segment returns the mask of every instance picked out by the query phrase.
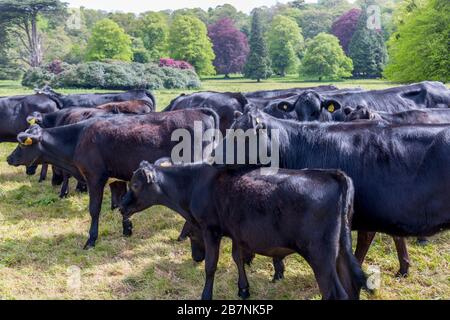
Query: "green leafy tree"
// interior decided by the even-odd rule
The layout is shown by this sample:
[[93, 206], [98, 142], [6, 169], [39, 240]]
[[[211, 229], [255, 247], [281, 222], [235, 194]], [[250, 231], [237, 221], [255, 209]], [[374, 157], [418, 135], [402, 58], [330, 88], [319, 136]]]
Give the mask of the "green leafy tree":
[[117, 23], [127, 34], [135, 36], [137, 31], [138, 25], [138, 20], [135, 14], [133, 13], [114, 12], [114, 13], [109, 13], [108, 18]]
[[380, 77], [388, 58], [382, 30], [370, 29], [368, 27], [368, 23], [369, 17], [367, 13], [367, 8], [372, 2], [369, 0], [363, 6], [361, 15], [360, 15], [356, 30], [349, 44], [349, 56], [352, 60], [354, 65], [353, 76], [358, 77], [371, 78]]
[[269, 78], [272, 74], [271, 63], [265, 37], [264, 36], [261, 19], [261, 10], [255, 9], [253, 12], [252, 25], [249, 44], [250, 46], [250, 53], [248, 57], [247, 62], [244, 68], [244, 73], [245, 77], [256, 80], [259, 82], [263, 79]]
[[142, 63], [146, 63], [150, 62], [150, 55], [148, 51], [147, 51], [141, 38], [132, 38], [132, 43], [133, 61], [135, 62]]
[[215, 71], [212, 62], [215, 58], [211, 42], [207, 34], [207, 29], [204, 23], [196, 17], [187, 15], [177, 15], [174, 19], [170, 28], [169, 39], [169, 50], [171, 57], [177, 60], [183, 60], [188, 62], [194, 66], [197, 72], [202, 75], [208, 75], [215, 74]]
[[317, 35], [322, 32], [328, 33], [330, 32], [333, 20], [333, 14], [327, 10], [320, 10], [313, 7], [313, 8], [302, 11], [300, 15], [298, 16], [297, 21], [302, 30], [303, 36], [307, 39], [313, 38]]
[[287, 72], [290, 72], [298, 69], [299, 61], [298, 57], [301, 51], [304, 42], [301, 30], [295, 21], [287, 17], [277, 15], [273, 20], [270, 28], [268, 32], [268, 43], [270, 56], [272, 63], [272, 68], [277, 75], [285, 76]]
[[56, 17], [62, 17], [66, 12], [66, 4], [56, 0], [2, 0], [0, 3], [0, 21], [4, 22], [3, 26], [8, 28], [8, 32], [13, 34], [20, 42], [21, 46], [19, 58], [31, 67], [36, 67], [42, 64], [43, 58], [43, 47], [42, 34], [39, 29], [38, 23], [40, 17], [50, 17], [55, 21]]
[[111, 59], [125, 61], [132, 61], [133, 55], [131, 44], [132, 44], [131, 39], [117, 23], [109, 19], [104, 19], [97, 22], [93, 27], [91, 36], [89, 39], [87, 49], [87, 61], [101, 61], [107, 59]]
[[346, 56], [341, 46], [340, 46], [338, 38], [332, 35], [324, 33], [320, 33], [319, 35], [307, 41], [305, 55], [302, 61], [302, 65], [300, 71], [300, 76], [305, 76], [309, 78], [322, 80], [323, 79], [330, 79], [335, 80], [351, 76], [353, 67], [352, 60]]
[[169, 29], [167, 18], [164, 14], [153, 12], [148, 12], [141, 16], [138, 23], [138, 31], [137, 35], [142, 39], [144, 46], [148, 52], [150, 60], [156, 61], [168, 54], [167, 47], [168, 43]]
[[426, 80], [435, 80], [445, 82], [450, 81], [450, 2], [447, 0], [427, 0], [418, 4], [416, 0], [417, 7], [400, 8], [401, 18], [396, 25], [397, 31], [393, 33], [388, 43], [390, 60], [383, 74], [390, 80], [401, 82], [410, 82]]

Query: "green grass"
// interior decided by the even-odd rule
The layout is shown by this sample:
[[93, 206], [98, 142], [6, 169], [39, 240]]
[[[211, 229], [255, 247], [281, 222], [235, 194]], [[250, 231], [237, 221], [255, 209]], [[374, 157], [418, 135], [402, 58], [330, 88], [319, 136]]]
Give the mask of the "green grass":
[[[95, 250], [86, 252], [80, 249], [86, 240], [90, 220], [87, 208], [88, 196], [72, 193], [68, 199], [60, 200], [57, 196], [58, 189], [51, 187], [49, 181], [38, 185], [36, 177], [26, 177], [23, 168], [8, 167], [5, 160], [8, 154], [15, 148], [15, 144], [0, 144], [0, 298], [9, 299], [199, 299], [204, 279], [203, 264], [196, 264], [191, 260], [189, 242], [179, 244], [176, 240], [184, 221], [173, 212], [163, 207], [156, 207], [134, 216], [135, 233], [132, 238], [124, 239], [121, 234], [121, 223], [120, 214], [109, 210], [110, 196], [107, 190], [102, 210], [99, 241]], [[450, 299], [450, 232], [433, 237], [431, 245], [419, 248], [411, 238], [409, 246], [412, 263], [410, 278], [400, 279], [395, 277], [398, 265], [395, 249], [391, 238], [385, 235], [379, 235], [369, 253], [365, 267], [371, 265], [380, 266], [382, 273], [382, 287], [374, 296], [363, 295], [363, 299]], [[271, 283], [272, 267], [270, 258], [258, 257], [248, 272], [253, 299], [318, 299], [320, 296], [311, 270], [300, 256], [292, 256], [287, 259], [286, 279], [276, 284]], [[230, 91], [245, 91], [317, 85], [318, 83], [297, 82], [293, 79], [278, 79], [257, 83], [242, 79], [226, 80], [205, 80], [203, 90]], [[236, 299], [237, 270], [231, 257], [230, 240], [224, 240], [216, 278], [215, 299]], [[393, 84], [373, 80], [337, 82], [338, 87], [361, 86], [365, 88], [385, 88]], [[0, 96], [32, 92], [14, 82], [0, 80]], [[67, 286], [68, 270], [72, 265], [81, 268], [81, 287], [78, 291]], [[156, 92], [160, 110], [184, 90], [164, 90]], [[66, 93], [77, 92], [81, 90], [61, 90]]]

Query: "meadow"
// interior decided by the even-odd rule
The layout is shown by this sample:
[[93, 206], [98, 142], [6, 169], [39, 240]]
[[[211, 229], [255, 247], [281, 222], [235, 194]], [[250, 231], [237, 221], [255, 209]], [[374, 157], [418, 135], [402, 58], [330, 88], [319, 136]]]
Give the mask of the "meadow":
[[[103, 204], [98, 243], [94, 250], [83, 251], [82, 247], [86, 240], [90, 219], [87, 208], [88, 195], [72, 192], [67, 199], [58, 199], [58, 188], [52, 187], [49, 181], [39, 184], [37, 176], [29, 177], [24, 174], [24, 168], [9, 167], [5, 160], [9, 153], [15, 148], [15, 144], [0, 144], [0, 299], [199, 299], [203, 285], [204, 273], [203, 265], [192, 262], [189, 242], [180, 243], [176, 241], [184, 221], [175, 213], [163, 207], [154, 207], [133, 217], [134, 236], [123, 239], [120, 212], [110, 210], [110, 194], [107, 190]], [[377, 265], [382, 273], [381, 288], [374, 295], [363, 294], [362, 299], [450, 299], [450, 231], [432, 238], [429, 245], [424, 247], [417, 245], [414, 239], [408, 239], [411, 261], [411, 275], [407, 278], [395, 278], [398, 267], [397, 255], [391, 237], [379, 234], [370, 250], [364, 268]], [[286, 260], [285, 280], [272, 284], [272, 264], [269, 258], [258, 256], [251, 267], [247, 268], [251, 289], [252, 299], [319, 299], [320, 295], [311, 269], [300, 256], [293, 255]], [[328, 83], [300, 82], [294, 78], [273, 79], [259, 83], [241, 79], [228, 80], [216, 79], [204, 79], [202, 90], [227, 91], [246, 91], [311, 86]], [[216, 299], [237, 299], [237, 271], [231, 256], [231, 242], [225, 239], [222, 243], [221, 256], [218, 267], [214, 291]], [[332, 83], [341, 88], [361, 86], [366, 89], [379, 89], [395, 85], [377, 80], [354, 80]], [[0, 81], [0, 96], [29, 93], [33, 91], [11, 81]], [[184, 90], [163, 90], [155, 92], [160, 110]], [[81, 271], [81, 286], [70, 286], [74, 267]], [[59, 90], [64, 93], [78, 93], [87, 91], [73, 90]], [[71, 190], [75, 187], [72, 181]]]

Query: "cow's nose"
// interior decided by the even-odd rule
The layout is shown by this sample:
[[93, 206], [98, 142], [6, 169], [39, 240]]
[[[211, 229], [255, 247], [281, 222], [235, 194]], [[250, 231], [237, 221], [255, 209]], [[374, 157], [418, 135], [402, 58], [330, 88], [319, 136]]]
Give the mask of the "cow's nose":
[[9, 157], [8, 155], [7, 160], [8, 165], [12, 165], [12, 160], [10, 155]]

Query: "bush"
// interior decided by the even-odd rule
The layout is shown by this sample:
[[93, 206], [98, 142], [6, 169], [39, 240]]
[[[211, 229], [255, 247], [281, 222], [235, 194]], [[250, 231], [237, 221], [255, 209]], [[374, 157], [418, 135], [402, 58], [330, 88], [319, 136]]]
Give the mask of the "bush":
[[191, 64], [187, 63], [189, 62], [176, 60], [169, 58], [161, 58], [159, 63], [159, 67], [168, 67], [185, 70], [187, 69], [194, 70], [194, 68]]
[[95, 62], [91, 62], [74, 65], [54, 61], [50, 64], [42, 67], [28, 70], [23, 77], [22, 84], [28, 87], [41, 87], [47, 84], [55, 88], [63, 88], [61, 87], [90, 89], [95, 88], [101, 89], [122, 90], [138, 89], [138, 88], [155, 90], [164, 88], [169, 89], [193, 89], [201, 87], [200, 79], [193, 69], [185, 69], [170, 67], [160, 67], [156, 64], [128, 63], [115, 61]]

